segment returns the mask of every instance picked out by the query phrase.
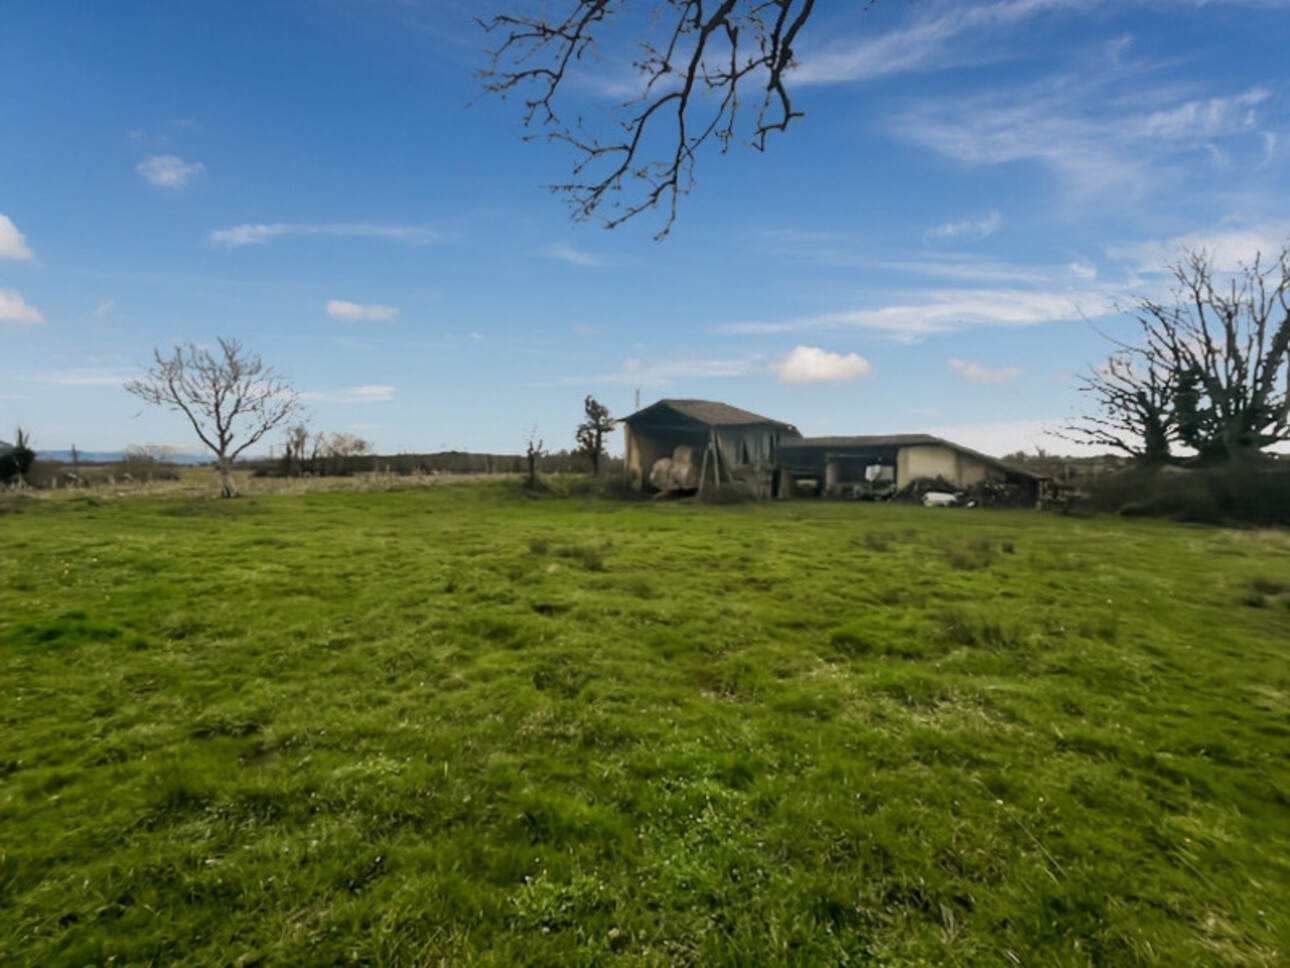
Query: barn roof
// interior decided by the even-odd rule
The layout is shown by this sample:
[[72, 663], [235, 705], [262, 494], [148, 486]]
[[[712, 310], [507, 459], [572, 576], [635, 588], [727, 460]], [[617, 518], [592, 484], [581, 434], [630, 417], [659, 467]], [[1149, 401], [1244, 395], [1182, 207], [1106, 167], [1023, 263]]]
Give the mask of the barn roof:
[[792, 425], [756, 414], [721, 402], [689, 399], [663, 399], [625, 418], [625, 422], [630, 423], [665, 408], [699, 422], [711, 426], [743, 426], [759, 424], [770, 424], [780, 427], [795, 429]]
[[967, 449], [932, 435], [924, 434], [897, 434], [891, 435], [839, 436], [807, 437], [787, 442], [785, 446], [805, 447], [836, 447], [841, 448], [892, 447], [920, 445], [944, 445], [959, 450], [967, 451]]
[[854, 436], [809, 437], [782, 441], [780, 445], [782, 450], [807, 449], [861, 450], [865, 449], [913, 446], [941, 446], [974, 458], [985, 464], [1022, 477], [1037, 478], [1034, 474], [1007, 464], [998, 459], [967, 447], [932, 435], [931, 434], [909, 434]]

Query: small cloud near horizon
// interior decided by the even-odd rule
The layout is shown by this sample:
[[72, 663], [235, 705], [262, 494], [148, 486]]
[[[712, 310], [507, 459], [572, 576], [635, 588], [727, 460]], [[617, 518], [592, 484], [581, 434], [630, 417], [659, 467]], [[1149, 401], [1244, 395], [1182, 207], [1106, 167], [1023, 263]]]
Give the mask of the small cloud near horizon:
[[1005, 383], [1024, 375], [1024, 370], [1018, 367], [1004, 367], [992, 370], [980, 363], [972, 363], [956, 358], [950, 358], [947, 363], [950, 370], [960, 375], [965, 382], [984, 385]]
[[213, 230], [208, 234], [211, 244], [228, 248], [236, 248], [248, 245], [265, 245], [272, 239], [291, 236], [322, 236], [374, 238], [410, 244], [424, 244], [440, 241], [440, 235], [432, 229], [422, 226], [405, 226], [362, 223], [335, 223], [321, 224], [275, 223], [270, 224], [247, 223], [226, 229]]
[[612, 265], [612, 260], [605, 257], [585, 252], [564, 244], [552, 244], [541, 250], [544, 256], [562, 261], [572, 265], [591, 268], [603, 268]]
[[857, 353], [841, 354], [827, 351], [817, 347], [797, 346], [774, 368], [779, 383], [798, 385], [825, 382], [835, 383], [848, 382], [867, 377], [871, 371], [871, 364]]
[[396, 388], [388, 385], [361, 385], [338, 391], [319, 391], [301, 392], [298, 397], [304, 401], [322, 403], [364, 403], [387, 402], [393, 398]]
[[398, 307], [382, 305], [365, 305], [343, 300], [329, 300], [325, 306], [325, 311], [331, 318], [345, 322], [374, 321], [388, 321], [396, 317], [400, 311]]
[[959, 238], [976, 241], [984, 240], [995, 233], [1002, 225], [1002, 215], [995, 210], [979, 220], [969, 220], [947, 223], [930, 230], [926, 235], [926, 239], [954, 239]]
[[184, 188], [191, 179], [205, 170], [203, 163], [190, 163], [175, 155], [154, 155], [139, 163], [135, 168], [149, 183], [157, 187], [175, 190]]

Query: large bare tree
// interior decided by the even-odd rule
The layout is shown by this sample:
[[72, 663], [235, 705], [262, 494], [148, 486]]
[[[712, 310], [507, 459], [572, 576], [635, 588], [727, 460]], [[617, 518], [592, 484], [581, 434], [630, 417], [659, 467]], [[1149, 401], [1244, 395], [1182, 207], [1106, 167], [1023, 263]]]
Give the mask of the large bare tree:
[[236, 496], [231, 467], [239, 455], [297, 412], [299, 405], [297, 395], [285, 381], [257, 355], [246, 350], [234, 339], [219, 338], [215, 350], [189, 343], [176, 347], [169, 356], [154, 350], [154, 364], [145, 377], [129, 381], [124, 389], [146, 402], [184, 413], [201, 442], [216, 456], [223, 498]]
[[1276, 257], [1265, 261], [1260, 255], [1234, 272], [1222, 272], [1206, 252], [1192, 252], [1170, 267], [1175, 281], [1170, 301], [1143, 298], [1133, 312], [1139, 329], [1137, 344], [1119, 343], [1109, 361], [1086, 378], [1082, 388], [1092, 396], [1096, 410], [1073, 428], [1077, 437], [1155, 460], [1170, 459], [1172, 443], [1190, 449], [1201, 462], [1248, 461], [1257, 458], [1271, 445], [1290, 440], [1290, 249], [1283, 247]]
[[[610, 228], [652, 207], [662, 206], [666, 220], [658, 238], [666, 235], [675, 218], [678, 197], [691, 189], [696, 156], [703, 144], [715, 141], [723, 153], [741, 133], [752, 147], [763, 151], [769, 133], [784, 130], [803, 113], [795, 108], [788, 89], [794, 42], [815, 8], [815, 0], [560, 0], [552, 5], [558, 12], [502, 14], [478, 22], [501, 40], [490, 52], [492, 64], [481, 73], [486, 90], [497, 93], [522, 92], [525, 108], [523, 120], [532, 137], [563, 143], [573, 148], [578, 156], [569, 181], [548, 187], [570, 198], [576, 218], [602, 217]], [[633, 97], [617, 107], [608, 135], [596, 133], [580, 114], [566, 112], [562, 94], [578, 84], [572, 77], [581, 64], [597, 58], [600, 44], [618, 22], [628, 18], [638, 34]]]

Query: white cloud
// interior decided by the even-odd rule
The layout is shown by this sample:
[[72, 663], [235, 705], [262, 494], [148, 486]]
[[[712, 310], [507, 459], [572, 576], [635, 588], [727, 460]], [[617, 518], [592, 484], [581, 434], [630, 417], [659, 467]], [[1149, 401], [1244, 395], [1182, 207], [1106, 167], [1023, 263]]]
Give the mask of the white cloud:
[[1133, 261], [1139, 270], [1145, 272], [1158, 272], [1186, 257], [1190, 252], [1203, 252], [1209, 255], [1218, 270], [1235, 271], [1243, 264], [1251, 264], [1256, 256], [1261, 255], [1265, 262], [1279, 253], [1284, 245], [1290, 244], [1290, 220], [1244, 227], [1232, 227], [1194, 232], [1167, 240], [1154, 240], [1127, 247], [1119, 247], [1108, 250], [1109, 257]]
[[1077, 260], [1068, 265], [1069, 271], [1080, 279], [1090, 281], [1096, 279], [1098, 272], [1097, 267], [1087, 261]]
[[331, 300], [326, 303], [325, 310], [328, 315], [334, 319], [346, 322], [371, 321], [388, 321], [399, 315], [399, 307], [380, 305], [364, 305], [342, 300]]
[[839, 39], [816, 51], [805, 50], [799, 54], [800, 66], [794, 71], [793, 82], [800, 84], [824, 84], [865, 80], [904, 73], [940, 70], [970, 64], [991, 62], [1011, 55], [1000, 41], [1009, 26], [1047, 11], [1067, 9], [1089, 5], [1081, 0], [1007, 0], [1003, 2], [977, 4], [945, 3], [929, 5], [931, 12], [912, 25], [877, 36], [856, 36]]
[[1143, 134], [1149, 137], [1177, 140], [1192, 140], [1218, 136], [1253, 127], [1256, 122], [1253, 108], [1270, 98], [1270, 92], [1262, 88], [1255, 88], [1234, 97], [1219, 97], [1189, 101], [1177, 106], [1151, 112], [1143, 122]]
[[1121, 205], [1126, 190], [1138, 195], [1156, 192], [1189, 170], [1185, 159], [1206, 156], [1213, 164], [1258, 168], [1267, 162], [1266, 133], [1260, 129], [1260, 107], [1269, 97], [1262, 87], [1230, 96], [1182, 100], [1177, 88], [1135, 89], [1118, 95], [1111, 86], [1141, 85], [1141, 79], [1125, 71], [1097, 77], [1058, 76], [1031, 87], [972, 97], [927, 100], [889, 121], [889, 133], [960, 162], [982, 165], [1034, 162], [1052, 170], [1079, 198], [1115, 190]]
[[564, 244], [553, 244], [543, 248], [543, 255], [580, 267], [601, 268], [612, 265], [613, 261], [605, 257], [585, 252]]
[[136, 170], [152, 185], [169, 189], [182, 189], [194, 177], [206, 169], [202, 163], [189, 163], [174, 155], [157, 155], [147, 158], [136, 166]]
[[1017, 367], [1004, 367], [992, 370], [979, 363], [971, 363], [952, 357], [948, 362], [949, 369], [962, 377], [965, 382], [977, 384], [998, 384], [1008, 382], [1024, 375], [1024, 370]]
[[867, 360], [855, 353], [843, 354], [826, 351], [818, 347], [796, 346], [780, 363], [773, 367], [777, 375], [778, 382], [788, 384], [806, 384], [824, 382], [849, 382], [869, 376], [871, 366]]
[[744, 322], [719, 327], [724, 333], [767, 334], [812, 330], [868, 330], [901, 339], [917, 339], [927, 335], [985, 326], [1029, 326], [1087, 315], [1100, 315], [1110, 309], [1110, 302], [1097, 292], [1080, 294], [1008, 289], [980, 290], [935, 290], [927, 293], [925, 302], [829, 313], [780, 322]]
[[386, 402], [394, 398], [396, 387], [384, 385], [361, 385], [337, 391], [316, 391], [299, 393], [299, 398], [304, 401], [324, 403], [367, 403]]
[[26, 244], [25, 236], [20, 232], [10, 218], [0, 213], [0, 258], [19, 260], [34, 260], [34, 254]]
[[44, 324], [44, 319], [36, 309], [25, 302], [18, 290], [6, 289], [0, 289], [0, 322], [6, 322], [24, 326]]
[[678, 380], [699, 380], [743, 377], [767, 372], [766, 359], [757, 353], [733, 358], [711, 358], [690, 354], [686, 354], [652, 362], [637, 358], [628, 358], [617, 372], [591, 377], [576, 376], [562, 380], [561, 384], [604, 383], [630, 383], [640, 387], [660, 387], [669, 385]]
[[129, 374], [99, 367], [90, 367], [83, 369], [49, 372], [34, 375], [28, 378], [33, 382], [61, 386], [120, 386], [131, 378]]
[[424, 244], [437, 241], [441, 238], [435, 230], [422, 226], [397, 226], [363, 223], [300, 224], [287, 223], [256, 224], [249, 223], [230, 228], [212, 231], [209, 236], [211, 244], [231, 248], [247, 245], [263, 245], [276, 238], [291, 236], [320, 236], [373, 238], [411, 244]]
[[346, 392], [349, 399], [358, 402], [374, 402], [387, 401], [393, 398], [395, 387], [383, 385], [361, 385], [350, 389]]
[[994, 234], [1002, 224], [1002, 217], [1000, 213], [995, 211], [980, 219], [947, 223], [931, 230], [927, 234], [928, 239], [941, 239], [964, 238], [974, 240], [982, 240]]
[[113, 299], [109, 298], [99, 303], [93, 312], [93, 318], [100, 319], [107, 315], [117, 305]]

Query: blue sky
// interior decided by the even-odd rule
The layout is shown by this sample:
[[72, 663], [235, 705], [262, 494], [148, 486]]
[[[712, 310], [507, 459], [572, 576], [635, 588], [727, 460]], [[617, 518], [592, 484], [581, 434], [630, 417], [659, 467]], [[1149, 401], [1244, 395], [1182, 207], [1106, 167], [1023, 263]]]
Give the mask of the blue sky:
[[[1278, 249], [1290, 234], [1290, 75], [1285, 56], [1290, 0], [877, 0], [822, 0], [796, 46], [795, 104], [807, 113], [762, 153], [741, 147], [700, 157], [695, 185], [665, 241], [652, 240], [663, 221], [651, 212], [612, 231], [569, 220], [567, 205], [541, 187], [566, 177], [573, 157], [561, 146], [523, 141], [519, 104], [479, 94], [486, 39], [470, 17], [495, 10], [488, 0], [113, 0], [8, 0], [0, 43], [0, 438], [21, 424], [40, 450], [195, 444], [179, 416], [142, 407], [120, 384], [144, 370], [155, 348], [234, 336], [273, 365], [300, 391], [314, 429], [360, 433], [382, 452], [464, 449], [518, 452], [532, 428], [554, 449], [569, 446], [588, 392], [621, 416], [662, 396], [718, 399], [796, 424], [806, 434], [934, 432], [999, 455], [1022, 448], [1073, 449], [1045, 433], [1078, 412], [1077, 375], [1107, 354], [1103, 333], [1127, 333], [1113, 307], [1166, 289], [1161, 267], [1186, 247], [1207, 247], [1222, 266]], [[621, 98], [627, 68], [611, 55], [580, 74], [568, 104], [594, 118]]]

